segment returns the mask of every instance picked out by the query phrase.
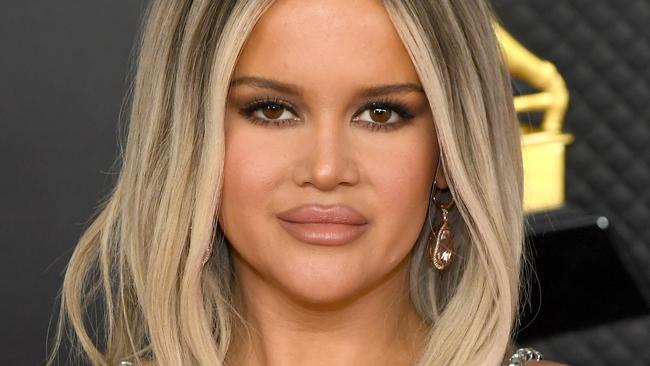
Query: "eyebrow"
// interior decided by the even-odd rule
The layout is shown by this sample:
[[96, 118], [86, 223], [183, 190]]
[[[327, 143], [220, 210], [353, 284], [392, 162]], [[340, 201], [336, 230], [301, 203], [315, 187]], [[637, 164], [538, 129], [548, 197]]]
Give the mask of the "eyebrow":
[[[303, 96], [303, 89], [295, 84], [290, 84], [267, 78], [252, 76], [244, 76], [235, 79], [230, 83], [230, 87], [234, 87], [240, 85], [247, 85], [259, 88], [272, 89], [287, 94], [298, 96]], [[399, 83], [395, 84], [385, 84], [373, 86], [364, 89], [360, 92], [362, 97], [373, 97], [395, 93], [400, 93], [415, 92], [424, 93], [424, 91], [420, 85], [412, 83]]]

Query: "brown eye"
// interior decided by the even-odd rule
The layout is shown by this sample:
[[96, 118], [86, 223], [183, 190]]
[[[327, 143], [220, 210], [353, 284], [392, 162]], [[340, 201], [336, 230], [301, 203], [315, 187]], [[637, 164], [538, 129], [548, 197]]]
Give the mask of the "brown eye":
[[290, 103], [276, 98], [269, 97], [267, 98], [255, 100], [241, 107], [239, 113], [244, 117], [256, 124], [271, 125], [279, 127], [288, 124], [293, 124], [301, 119], [294, 113], [294, 109]]
[[271, 119], [275, 119], [279, 118], [282, 114], [285, 108], [283, 106], [276, 104], [269, 104], [261, 108], [262, 109], [262, 113], [266, 118]]
[[371, 101], [362, 106], [355, 114], [352, 120], [372, 130], [387, 130], [397, 128], [416, 116], [405, 104], [395, 100], [389, 99], [384, 99], [379, 101]]
[[383, 123], [384, 123], [389, 120], [392, 114], [390, 110], [382, 108], [374, 108], [369, 113], [371, 118], [374, 122]]

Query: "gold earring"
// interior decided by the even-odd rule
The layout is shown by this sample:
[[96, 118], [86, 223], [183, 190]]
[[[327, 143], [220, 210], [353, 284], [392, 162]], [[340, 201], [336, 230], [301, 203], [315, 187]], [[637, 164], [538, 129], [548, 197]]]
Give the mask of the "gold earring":
[[449, 225], [448, 216], [449, 208], [454, 204], [453, 197], [446, 203], [439, 203], [434, 194], [434, 201], [437, 207], [441, 212], [441, 223], [432, 232], [427, 245], [427, 253], [430, 264], [441, 271], [448, 267], [452, 260], [453, 254], [453, 237], [450, 224]]

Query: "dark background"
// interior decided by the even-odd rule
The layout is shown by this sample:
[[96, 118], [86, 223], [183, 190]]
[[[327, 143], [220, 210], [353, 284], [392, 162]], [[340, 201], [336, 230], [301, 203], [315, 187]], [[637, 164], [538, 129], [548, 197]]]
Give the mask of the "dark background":
[[[3, 363], [21, 365], [39, 365], [46, 355], [46, 336], [61, 281], [61, 274], [73, 247], [94, 211], [98, 201], [108, 193], [114, 178], [113, 162], [116, 156], [120, 113], [127, 90], [134, 42], [145, 0], [49, 1], [6, 1], [0, 8], [0, 209], [0, 347]], [[617, 280], [623, 288], [635, 288], [647, 304], [650, 299], [650, 67], [650, 2], [646, 0], [570, 0], [566, 1], [494, 0], [497, 12], [508, 30], [534, 53], [555, 63], [566, 81], [572, 97], [564, 128], [577, 138], [567, 151], [567, 202], [585, 217], [605, 215], [611, 224], [602, 246], [572, 246], [572, 237], [562, 234], [567, 244], [552, 249], [564, 258], [577, 258], [594, 248], [610, 247], [611, 252], [599, 249], [590, 255], [598, 264], [583, 268]], [[536, 346], [550, 358], [577, 365], [650, 365], [650, 320], [649, 316], [622, 312], [616, 317], [601, 317], [601, 322], [568, 329], [554, 328], [554, 324], [529, 324], [544, 330], [545, 336], [529, 339], [526, 344]], [[587, 301], [566, 296], [566, 304], [584, 304], [585, 309], [604, 308], [627, 295], [602, 291], [591, 283], [594, 299]], [[579, 316], [546, 301], [536, 310], [541, 320], [546, 309], [554, 309], [551, 315], [572, 318]], [[553, 281], [569, 269], [557, 265], [554, 273], [545, 277]], [[589, 284], [572, 282], [571, 276], [562, 280], [576, 290]], [[551, 259], [542, 255], [540, 273]], [[622, 263], [623, 272], [611, 270], [612, 264]]]
[[650, 298], [650, 0], [575, 0], [555, 1], [533, 0], [492, 0], [498, 14], [507, 29], [535, 54], [554, 63], [566, 81], [571, 98], [564, 129], [575, 136], [575, 142], [568, 147], [566, 185], [568, 206], [575, 214], [563, 217], [561, 222], [578, 221], [591, 215], [608, 217], [609, 227], [598, 234], [593, 226], [576, 224], [573, 228], [537, 239], [537, 260], [543, 297], [535, 320], [530, 327], [546, 336], [525, 343], [533, 345], [550, 358], [577, 365], [650, 365], [650, 318], [647, 314]]
[[62, 281], [61, 274], [73, 247], [89, 220], [99, 199], [108, 193], [112, 180], [111, 167], [117, 153], [118, 119], [127, 86], [131, 51], [144, 1], [124, 0], [60, 1], [26, 0], [8, 2], [4, 0], [0, 6], [0, 267], [0, 358], [2, 363], [18, 365], [37, 365], [44, 359], [46, 352], [45, 340], [49, 322], [55, 310], [55, 300]]

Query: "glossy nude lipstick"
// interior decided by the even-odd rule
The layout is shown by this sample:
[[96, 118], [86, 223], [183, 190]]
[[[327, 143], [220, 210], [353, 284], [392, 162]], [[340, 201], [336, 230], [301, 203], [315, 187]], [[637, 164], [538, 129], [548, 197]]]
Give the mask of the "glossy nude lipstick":
[[341, 245], [346, 244], [357, 239], [368, 229], [369, 225], [367, 219], [357, 211], [348, 206], [339, 204], [333, 205], [327, 205], [307, 204], [283, 212], [278, 215], [279, 223], [290, 235], [299, 240], [306, 243], [322, 245]]

